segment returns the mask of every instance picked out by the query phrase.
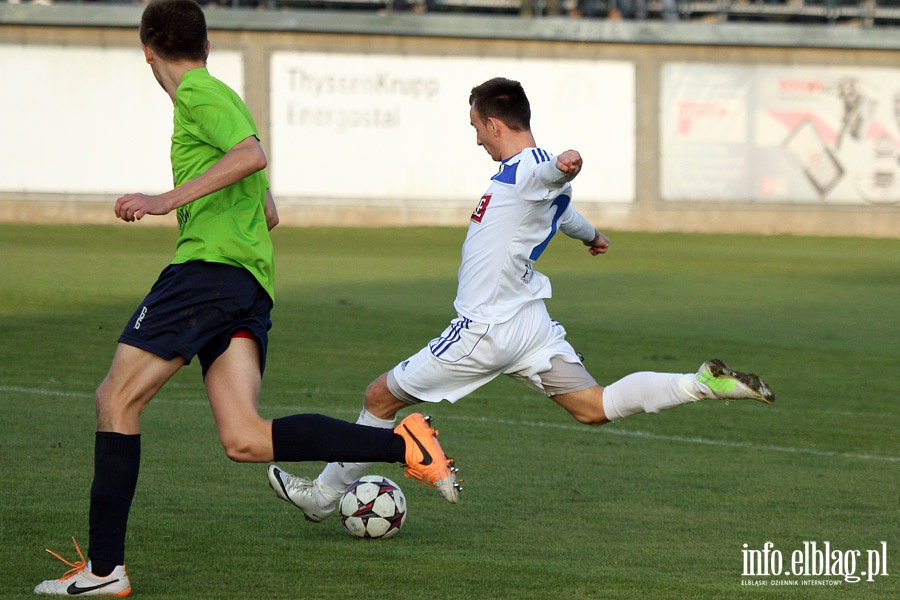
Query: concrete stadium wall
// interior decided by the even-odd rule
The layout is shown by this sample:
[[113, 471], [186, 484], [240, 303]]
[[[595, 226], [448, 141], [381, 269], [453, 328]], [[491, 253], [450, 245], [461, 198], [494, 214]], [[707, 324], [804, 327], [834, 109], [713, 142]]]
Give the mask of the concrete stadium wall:
[[[900, 42], [897, 30], [765, 24], [628, 22], [570, 19], [459, 15], [215, 9], [207, 12], [212, 43], [211, 70], [241, 91], [255, 117], [270, 160], [273, 187], [284, 225], [464, 225], [495, 167], [475, 146], [464, 103], [470, 87], [481, 82], [480, 63], [509, 68], [542, 103], [534, 118], [551, 113], [550, 126], [536, 132], [538, 142], [552, 150], [586, 147], [601, 158], [585, 164], [602, 176], [576, 182], [576, 205], [600, 228], [627, 230], [900, 237], [900, 117], [882, 119], [875, 141], [863, 134], [852, 140], [840, 122], [831, 140], [828, 125], [769, 109], [798, 130], [807, 124], [827, 133], [820, 149], [777, 138], [777, 157], [799, 154], [800, 168], [771, 165], [772, 170], [730, 180], [729, 148], [747, 153], [736, 168], [754, 171], [774, 149], [724, 143], [715, 129], [736, 122], [748, 131], [775, 128], [757, 105], [759, 90], [775, 80], [783, 88], [798, 85], [808, 101], [838, 105], [833, 83], [857, 72], [883, 85], [874, 92], [867, 128], [894, 95], [900, 116]], [[105, 76], [104, 97], [122, 94], [123, 113], [101, 110], [110, 123], [135, 122], [133, 148], [98, 147], [73, 118], [54, 123], [54, 104], [17, 106], [20, 128], [7, 144], [14, 147], [27, 138], [30, 151], [7, 150], [1, 168], [14, 176], [0, 179], [0, 222], [111, 223], [114, 198], [150, 181], [162, 192], [168, 175], [157, 165], [144, 170], [141, 151], [166, 161], [170, 119], [165, 98], [142, 63], [137, 35], [141, 6], [0, 4], [0, 70], [11, 71], [15, 62], [40, 50], [73, 60], [69, 90], [96, 85], [93, 58], [89, 50], [128, 50], [126, 65]], [[417, 98], [399, 99], [402, 114], [424, 109], [413, 139], [389, 132], [366, 132], [363, 145], [309, 122], [285, 136], [285, 105], [293, 101], [283, 89], [297, 62], [318, 60], [347, 73], [383, 62], [396, 72], [407, 67], [434, 81], [453, 98], [449, 103], [416, 104]], [[63, 135], [65, 153], [108, 165], [95, 176], [97, 187], [40, 185], [60, 176], [51, 154]], [[461, 171], [437, 186], [413, 177], [422, 161], [447, 146], [448, 161]], [[692, 127], [703, 135], [685, 145], [668, 122], [673, 97], [691, 110]], [[628, 104], [617, 108], [628, 125], [617, 131], [617, 114], [592, 114], [583, 108], [608, 100]], [[349, 182], [340, 164], [373, 162], [376, 175]], [[882, 165], [870, 174], [878, 189], [859, 197], [859, 172], [879, 157]], [[577, 72], [599, 64], [596, 75], [628, 90], [604, 88], [578, 79]], [[735, 100], [715, 96], [725, 88], [751, 97], [749, 109], [730, 110]], [[839, 153], [874, 146], [882, 153], [849, 161]], [[4, 95], [34, 87], [35, 78], [20, 86], [6, 76]], [[397, 193], [379, 187], [378, 174], [397, 180]], [[139, 159], [118, 168], [110, 156], [130, 153]], [[49, 163], [45, 175], [15, 176], [44, 162]], [[708, 160], [712, 175], [705, 182], [696, 160]], [[137, 77], [150, 82], [134, 96], [127, 96]], [[598, 132], [610, 132], [611, 143], [589, 128], [599, 118]], [[74, 99], [66, 89], [57, 89], [58, 102]], [[517, 73], [535, 73], [544, 80], [526, 81]], [[386, 141], [384, 147], [368, 148], [371, 139]], [[818, 164], [820, 158], [836, 159], [836, 166]], [[544, 100], [544, 87], [559, 88]], [[124, 173], [134, 184], [116, 181]], [[762, 83], [741, 87], [747, 78]], [[563, 85], [551, 80], [564, 72]], [[218, 52], [224, 61], [212, 69]], [[797, 102], [781, 95], [777, 102]], [[851, 190], [849, 173], [858, 184]], [[153, 222], [172, 224], [168, 217]]]

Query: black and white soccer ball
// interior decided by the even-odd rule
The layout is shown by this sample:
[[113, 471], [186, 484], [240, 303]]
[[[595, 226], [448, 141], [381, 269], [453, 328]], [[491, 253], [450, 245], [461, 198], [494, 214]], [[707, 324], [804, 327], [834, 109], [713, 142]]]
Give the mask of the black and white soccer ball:
[[340, 512], [343, 525], [353, 536], [372, 539], [392, 537], [400, 531], [407, 517], [407, 504], [404, 494], [392, 480], [379, 475], [367, 475], [354, 482], [343, 495], [340, 502]]

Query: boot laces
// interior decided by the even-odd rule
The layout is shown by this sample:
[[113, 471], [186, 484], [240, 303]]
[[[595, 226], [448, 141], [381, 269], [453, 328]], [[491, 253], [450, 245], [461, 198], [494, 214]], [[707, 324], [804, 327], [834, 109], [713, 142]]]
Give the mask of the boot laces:
[[62, 575], [60, 581], [70, 578], [84, 571], [87, 567], [87, 562], [84, 557], [81, 549], [73, 535], [72, 540], [80, 559], [72, 562], [64, 558], [59, 554], [49, 549], [45, 548], [45, 551], [64, 563], [72, 568]]

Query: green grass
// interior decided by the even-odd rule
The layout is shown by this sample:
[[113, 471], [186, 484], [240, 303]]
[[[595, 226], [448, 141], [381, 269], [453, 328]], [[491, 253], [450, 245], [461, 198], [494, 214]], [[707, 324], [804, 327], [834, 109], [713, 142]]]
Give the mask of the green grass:
[[[447, 505], [429, 489], [405, 479], [396, 465], [378, 465], [372, 470], [398, 480], [410, 503], [410, 517], [399, 537], [379, 542], [355, 540], [334, 520], [313, 526], [269, 491], [262, 466], [231, 464], [221, 451], [196, 364], [183, 370], [155, 399], [143, 417], [143, 467], [129, 527], [127, 560], [136, 599], [568, 599], [900, 598], [900, 409], [900, 240], [613, 233], [610, 255], [592, 259], [577, 242], [558, 238], [538, 267], [552, 278], [556, 297], [547, 304], [596, 378], [605, 384], [636, 370], [690, 372], [712, 355], [765, 376], [778, 394], [777, 404], [704, 402], [595, 429], [579, 425], [551, 402], [508, 380], [497, 380], [456, 405], [429, 406], [446, 450], [458, 459], [465, 488], [460, 505]], [[35, 583], [65, 570], [43, 547], [71, 556], [71, 535], [87, 545], [87, 498], [92, 474], [93, 390], [106, 373], [120, 328], [173, 253], [174, 231], [137, 225], [113, 227], [3, 226], [0, 233], [0, 598], [28, 598]], [[269, 359], [260, 409], [267, 418], [304, 411], [355, 420], [366, 384], [439, 334], [450, 318], [463, 229], [276, 229], [279, 283]], [[758, 549], [769, 540], [787, 556], [809, 540], [845, 551], [875, 549], [888, 542], [888, 576], [835, 588], [742, 586], [742, 544]], [[314, 476], [322, 465], [308, 463], [291, 469]]]

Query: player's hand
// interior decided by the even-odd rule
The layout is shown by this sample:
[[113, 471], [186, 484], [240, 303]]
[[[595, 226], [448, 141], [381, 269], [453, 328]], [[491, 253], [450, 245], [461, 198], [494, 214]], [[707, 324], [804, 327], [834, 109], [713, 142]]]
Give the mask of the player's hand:
[[115, 208], [115, 213], [117, 217], [127, 222], [132, 222], [136, 220], [140, 220], [144, 215], [164, 215], [168, 213], [169, 209], [159, 196], [152, 196], [139, 193], [123, 195], [116, 201]]
[[582, 158], [579, 152], [570, 149], [556, 156], [556, 167], [561, 171], [569, 175], [574, 176], [580, 172], [583, 163]]
[[609, 247], [610, 241], [608, 237], [600, 232], [596, 232], [595, 238], [590, 242], [583, 242], [588, 248], [589, 253], [594, 256], [606, 253]]

